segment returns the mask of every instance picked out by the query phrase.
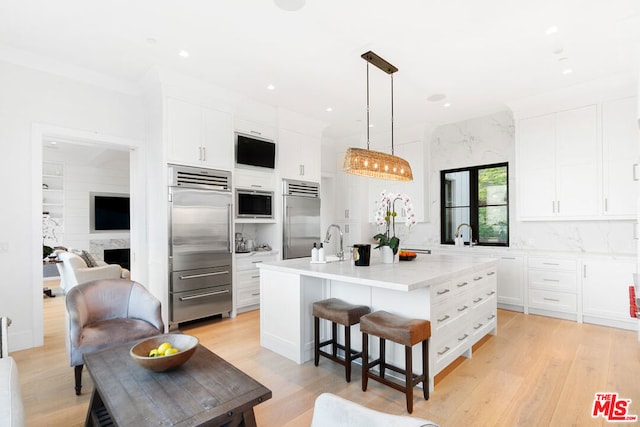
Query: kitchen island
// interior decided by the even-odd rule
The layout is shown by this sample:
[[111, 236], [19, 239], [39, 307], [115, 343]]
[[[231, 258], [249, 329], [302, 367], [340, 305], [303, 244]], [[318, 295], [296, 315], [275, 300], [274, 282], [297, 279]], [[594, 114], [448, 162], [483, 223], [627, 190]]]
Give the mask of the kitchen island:
[[[311, 314], [313, 302], [328, 298], [339, 298], [350, 303], [368, 305], [372, 311], [383, 310], [407, 317], [431, 320], [432, 334], [429, 345], [429, 383], [433, 391], [433, 377], [461, 355], [471, 357], [472, 345], [488, 334], [495, 334], [497, 329], [497, 259], [470, 256], [421, 254], [415, 260], [384, 264], [373, 256], [369, 267], [354, 266], [352, 261], [341, 261], [322, 264], [311, 263], [309, 258], [264, 263], [260, 264], [260, 333], [261, 345], [300, 364], [313, 359], [313, 318]], [[388, 360], [400, 366], [404, 365], [404, 348], [389, 342], [386, 351]], [[361, 350], [361, 335], [357, 324], [352, 329], [352, 348]], [[375, 359], [378, 355], [378, 340], [370, 340], [370, 356]], [[330, 329], [326, 323], [321, 331], [322, 340], [328, 335]], [[414, 358], [421, 357], [419, 346], [414, 346]]]

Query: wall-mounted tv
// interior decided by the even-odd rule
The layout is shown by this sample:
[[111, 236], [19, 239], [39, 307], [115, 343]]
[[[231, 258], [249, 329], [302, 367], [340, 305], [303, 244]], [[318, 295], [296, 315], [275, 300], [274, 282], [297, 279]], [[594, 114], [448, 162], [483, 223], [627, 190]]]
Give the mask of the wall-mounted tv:
[[252, 137], [240, 134], [236, 134], [235, 155], [236, 153], [236, 165], [258, 167], [271, 169], [275, 169], [276, 144], [272, 141]]
[[130, 230], [130, 200], [129, 195], [125, 194], [107, 193], [90, 193], [90, 220], [91, 232], [98, 232], [115, 231]]

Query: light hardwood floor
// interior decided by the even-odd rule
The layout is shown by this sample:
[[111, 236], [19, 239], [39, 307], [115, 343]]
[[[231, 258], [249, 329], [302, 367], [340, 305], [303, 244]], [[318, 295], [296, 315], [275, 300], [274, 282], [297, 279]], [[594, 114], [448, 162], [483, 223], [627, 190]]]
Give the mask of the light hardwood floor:
[[[606, 425], [602, 418], [592, 419], [591, 410], [595, 392], [617, 392], [621, 398], [632, 399], [629, 413], [640, 415], [640, 344], [634, 332], [500, 310], [498, 316], [498, 335], [484, 340], [475, 350], [471, 359], [459, 359], [455, 367], [436, 379], [436, 387], [428, 402], [415, 393], [413, 415], [435, 421], [444, 426], [535, 426]], [[310, 426], [314, 401], [321, 392], [331, 392], [366, 406], [394, 414], [406, 414], [403, 394], [371, 381], [367, 393], [361, 392], [360, 367], [355, 367], [351, 384], [345, 383], [343, 367], [322, 358], [317, 369], [311, 361], [300, 366], [259, 346], [259, 311], [239, 315], [236, 319], [219, 319], [185, 327], [183, 331], [197, 336], [204, 345], [272, 390], [273, 398], [255, 407], [258, 426]], [[81, 396], [74, 395], [73, 369], [68, 366], [64, 343], [64, 298], [60, 296], [44, 300], [45, 346], [12, 353], [18, 364], [28, 426], [83, 426], [93, 383], [85, 369], [83, 376], [83, 392]]]

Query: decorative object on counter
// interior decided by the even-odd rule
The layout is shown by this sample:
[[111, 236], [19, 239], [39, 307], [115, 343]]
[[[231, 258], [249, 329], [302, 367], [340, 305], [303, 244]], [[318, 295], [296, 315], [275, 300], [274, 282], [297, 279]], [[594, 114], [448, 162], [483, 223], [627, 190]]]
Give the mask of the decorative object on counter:
[[[352, 174], [375, 178], [399, 181], [412, 181], [413, 177], [411, 167], [407, 160], [394, 155], [394, 120], [393, 97], [393, 73], [398, 72], [397, 68], [373, 52], [369, 51], [360, 56], [367, 61], [367, 110], [366, 108], [367, 116], [367, 149], [353, 148], [349, 148], [346, 153], [343, 164], [343, 171]], [[371, 63], [391, 76], [391, 154], [384, 153], [379, 151], [370, 150], [369, 95], [369, 64]]]
[[[395, 203], [400, 200], [404, 203], [405, 217], [405, 225], [407, 229], [416, 224], [415, 215], [409, 196], [404, 193], [388, 193], [384, 189], [381, 193], [381, 198], [377, 205], [375, 217], [375, 221], [378, 227], [384, 227], [382, 232], [380, 232], [373, 237], [378, 243], [376, 249], [380, 248], [383, 260], [383, 263], [392, 263], [395, 255], [397, 253], [400, 241], [396, 234], [395, 221], [397, 214]], [[388, 251], [384, 248], [390, 248], [391, 252], [391, 258], [389, 258]]]
[[354, 244], [353, 247], [353, 253], [354, 265], [359, 266], [370, 266], [370, 260], [371, 244]]
[[313, 247], [311, 251], [311, 260], [314, 261], [318, 261], [319, 259], [319, 254], [317, 246], [317, 245], [314, 241]]
[[318, 261], [321, 262], [326, 262], [325, 250], [323, 246], [323, 243], [320, 243], [320, 247], [318, 250]]
[[404, 261], [409, 261], [414, 260], [417, 256], [416, 252], [409, 251], [405, 250], [400, 250], [398, 254], [399, 254], [399, 260]]

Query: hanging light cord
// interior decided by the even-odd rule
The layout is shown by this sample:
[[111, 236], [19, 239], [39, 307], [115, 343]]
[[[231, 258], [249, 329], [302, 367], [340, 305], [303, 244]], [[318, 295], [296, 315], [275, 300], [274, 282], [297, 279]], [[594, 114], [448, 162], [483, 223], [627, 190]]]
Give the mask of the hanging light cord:
[[393, 82], [393, 73], [390, 74], [391, 80], [391, 145], [391, 154], [394, 155], [394, 101], [393, 103], [394, 98], [393, 87], [394, 87]]
[[366, 125], [367, 129], [367, 150], [369, 150], [370, 146], [370, 100], [369, 95], [370, 97], [369, 90], [369, 62], [367, 62], [366, 71], [366, 77], [367, 89], [366, 93], [367, 105], [367, 121]]

